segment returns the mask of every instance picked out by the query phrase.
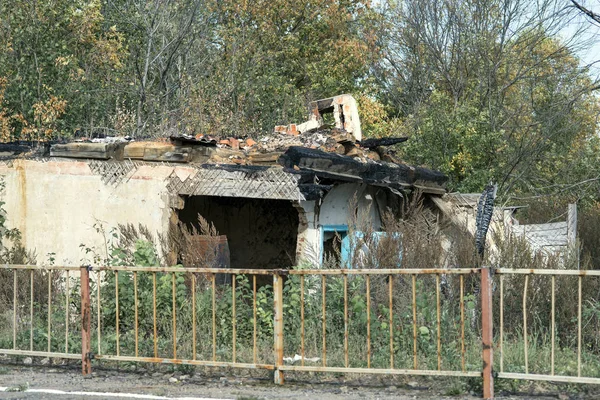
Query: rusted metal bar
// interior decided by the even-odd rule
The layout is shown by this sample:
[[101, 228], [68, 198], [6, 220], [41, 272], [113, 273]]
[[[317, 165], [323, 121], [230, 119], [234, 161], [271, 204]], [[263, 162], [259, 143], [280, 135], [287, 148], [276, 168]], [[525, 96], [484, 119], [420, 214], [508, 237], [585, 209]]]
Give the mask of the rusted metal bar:
[[196, 279], [195, 274], [191, 273], [192, 283], [192, 360], [196, 360]]
[[412, 274], [412, 300], [413, 322], [413, 366], [414, 370], [417, 370], [418, 363], [417, 356], [417, 327], [416, 304], [416, 274]]
[[17, 271], [15, 268], [13, 271], [13, 350], [16, 350], [16, 346], [17, 326], [17, 291]]
[[389, 308], [389, 336], [390, 358], [390, 369], [394, 369], [394, 353], [393, 338], [394, 340], [393, 333], [393, 275], [389, 275], [388, 279], [389, 279], [388, 287], [389, 293], [388, 292]]
[[134, 285], [134, 316], [135, 322], [134, 320], [135, 340], [135, 356], [137, 357], [139, 356], [138, 351], [138, 304], [137, 281], [137, 271], [133, 271]]
[[157, 298], [156, 287], [156, 272], [153, 272], [153, 337], [154, 357], [157, 358], [158, 356], [157, 333], [157, 311], [156, 302]]
[[284, 349], [283, 336], [283, 286], [282, 278], [276, 273], [273, 277], [274, 305], [274, 333], [275, 367], [274, 380], [275, 384], [284, 384], [284, 374], [281, 368], [283, 365], [283, 353]]
[[344, 289], [344, 364], [347, 369], [349, 365], [348, 354], [348, 298], [347, 275], [343, 275]]
[[172, 320], [173, 342], [173, 359], [177, 359], [177, 334], [176, 311], [176, 277], [174, 271], [172, 274]]
[[481, 372], [473, 371], [464, 372], [460, 371], [439, 371], [435, 370], [393, 369], [361, 368], [325, 367], [304, 366], [306, 367], [286, 365], [280, 368], [285, 371], [312, 372], [345, 373], [370, 374], [395, 375], [409, 375], [432, 376], [474, 377], [481, 377]]
[[78, 271], [80, 267], [64, 266], [41, 266], [31, 265], [9, 264], [0, 264], [0, 269], [15, 270], [34, 270], [39, 271], [56, 270], [65, 271], [67, 270], [72, 271]]
[[232, 273], [232, 362], [236, 364], [236, 337], [237, 336], [236, 327], [236, 275]]
[[600, 384], [600, 378], [582, 377], [554, 375], [536, 374], [510, 373], [499, 373], [498, 378], [506, 379], [536, 381], [564, 382], [567, 383], [595, 384]]
[[371, 368], [371, 306], [370, 283], [370, 275], [366, 275], [366, 289], [367, 311], [367, 368]]
[[483, 360], [483, 397], [486, 399], [494, 399], [494, 394], [493, 361], [493, 318], [492, 309], [493, 305], [492, 298], [492, 289], [491, 270], [486, 267], [481, 269], [481, 296], [482, 318], [482, 340], [483, 350], [482, 354]]
[[33, 315], [34, 303], [33, 299], [34, 293], [34, 279], [33, 270], [30, 270], [30, 324], [30, 351], [33, 351], [33, 323], [34, 313]]
[[[257, 300], [256, 279], [256, 275], [252, 275], [253, 281], [253, 363], [256, 364], [257, 362]], [[303, 308], [303, 303], [302, 306]]]
[[66, 289], [65, 312], [65, 353], [68, 353], [69, 331], [69, 323], [70, 301], [70, 281], [69, 270], [66, 270]]
[[500, 341], [499, 345], [500, 357], [500, 372], [503, 372], [504, 368], [503, 367], [503, 333], [504, 329], [503, 325], [504, 317], [504, 277], [502, 274], [500, 277], [500, 302], [499, 306], [500, 318]]
[[216, 362], [216, 274], [213, 273], [211, 277], [212, 281], [212, 356], [213, 362]]
[[[471, 274], [480, 272], [478, 268], [452, 268], [448, 269], [438, 268], [432, 269], [353, 269], [349, 270], [343, 269], [329, 269], [325, 270], [319, 269], [293, 270], [286, 271], [290, 275], [341, 275], [345, 274], [352, 275], [387, 275], [391, 274], [398, 275], [427, 274]], [[178, 267], [151, 267], [129, 266], [100, 266], [94, 268], [101, 271], [142, 272], [161, 272], [165, 273], [182, 272], [182, 269]], [[589, 271], [539, 270], [516, 270], [504, 268], [498, 271], [502, 273], [517, 273], [550, 274], [579, 275], [600, 276], [600, 271]], [[221, 273], [226, 274], [231, 273], [231, 270], [226, 268], [186, 268], [185, 271], [190, 272], [210, 274], [216, 274]], [[236, 274], [273, 275], [273, 270], [269, 269], [236, 269]], [[50, 267], [25, 265], [0, 265], [0, 269], [34, 270], [45, 270]], [[77, 271], [80, 267], [62, 266], [51, 266], [51, 269], [63, 271]]]
[[326, 276], [322, 274], [322, 361], [323, 367], [326, 367]]
[[120, 356], [119, 357], [111, 355], [103, 355], [95, 358], [102, 360], [118, 361], [129, 362], [140, 362], [164, 364], [185, 365], [190, 365], [210, 367], [229, 368], [236, 367], [234, 368], [255, 369], [274, 370], [275, 366], [272, 364], [257, 364], [241, 363], [219, 362], [200, 360], [175, 359], [163, 358], [142, 357]]
[[443, 269], [439, 268], [435, 269], [414, 269], [408, 268], [406, 269], [309, 269], [291, 270], [287, 271], [289, 275], [372, 275], [411, 275], [415, 274], [422, 275], [448, 274], [457, 275], [467, 275], [477, 273], [481, 270], [477, 268], [455, 268]]
[[[131, 272], [135, 271], [142, 272], [156, 272], [168, 274], [180, 272], [190, 273], [213, 274], [231, 274], [231, 269], [227, 268], [191, 268], [193, 267], [183, 269], [180, 267], [151, 267], [129, 266], [102, 266], [97, 268], [103, 271], [110, 271]], [[251, 274], [272, 276], [275, 270], [270, 269], [239, 269], [235, 268], [236, 274], [244, 274], [251, 275]]]
[[440, 275], [436, 273], [436, 290], [437, 324], [437, 363], [438, 371], [441, 370], [441, 314], [440, 291]]
[[552, 275], [551, 280], [551, 375], [554, 375], [555, 367], [555, 279], [555, 275]]
[[119, 331], [120, 331], [119, 327], [120, 325], [119, 315], [120, 311], [119, 306], [119, 272], [120, 271], [116, 270], [114, 271], [115, 277], [115, 291], [116, 311], [115, 315], [116, 331], [116, 355], [119, 356], [120, 354]]
[[465, 365], [465, 357], [466, 353], [465, 348], [465, 320], [464, 297], [464, 280], [462, 274], [460, 277], [460, 309], [461, 331], [461, 369], [463, 372], [466, 370]]
[[[373, 275], [391, 275], [434, 274], [472, 274], [480, 272], [478, 268], [451, 268], [447, 269], [439, 268], [434, 268], [430, 269], [317, 269], [295, 270], [285, 270], [288, 275], [364, 275], [368, 274]], [[157, 272], [170, 273], [183, 271], [178, 267], [151, 267], [129, 266], [102, 266], [97, 268], [103, 271], [119, 271], [132, 272], [137, 270], [139, 272]], [[191, 272], [209, 274], [230, 274], [232, 269], [222, 268], [186, 268], [185, 272]], [[273, 275], [274, 271], [270, 269], [236, 269], [236, 274]], [[12, 266], [11, 264], [10, 268], [25, 269], [31, 269], [31, 266]], [[63, 267], [53, 267], [54, 269], [71, 270], [76, 270], [79, 268]], [[507, 269], [508, 273], [514, 270]], [[600, 272], [596, 275], [600, 276]], [[593, 273], [592, 271], [587, 271]]]
[[525, 368], [525, 373], [528, 373], [528, 340], [527, 317], [527, 291], [528, 287], [529, 275], [525, 276], [522, 304], [523, 314], [523, 334], [524, 346]]
[[494, 271], [500, 274], [509, 274], [532, 275], [554, 275], [577, 276], [600, 276], [600, 270], [570, 270], [548, 269], [517, 269], [503, 268], [499, 268]]
[[52, 313], [51, 308], [52, 304], [51, 279], [51, 271], [48, 271], [47, 278], [48, 276], [48, 292], [47, 315], [47, 352], [51, 352], [51, 327]]
[[2, 349], [0, 354], [7, 355], [32, 356], [47, 358], [53, 358], [70, 359], [81, 360], [81, 354], [72, 354], [57, 352], [35, 351], [24, 350], [8, 349]]
[[102, 272], [101, 271], [97, 271], [97, 339], [98, 355], [102, 354], [101, 349], [101, 309], [100, 305], [101, 301], [101, 276]]
[[92, 371], [91, 356], [91, 310], [90, 287], [89, 271], [87, 267], [83, 266], [80, 270], [81, 306], [81, 322], [82, 348], [81, 352], [82, 362], [82, 374], [85, 376], [90, 375]]
[[304, 366], [305, 350], [305, 330], [304, 307], [304, 275], [300, 275], [300, 294], [301, 298], [300, 302], [301, 320], [301, 366]]
[[582, 336], [582, 277], [581, 274], [578, 278], [578, 337], [577, 360], [577, 376], [581, 378], [581, 358]]

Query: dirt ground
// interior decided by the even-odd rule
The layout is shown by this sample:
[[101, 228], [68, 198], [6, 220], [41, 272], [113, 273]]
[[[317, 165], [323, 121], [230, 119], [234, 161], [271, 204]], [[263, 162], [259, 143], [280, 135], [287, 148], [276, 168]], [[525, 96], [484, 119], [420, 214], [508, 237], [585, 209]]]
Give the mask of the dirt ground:
[[[152, 366], [148, 367], [128, 366], [128, 370], [95, 366], [92, 378], [84, 378], [76, 365], [25, 365], [0, 360], [0, 386], [12, 388], [15, 392], [0, 392], [0, 398], [15, 399], [77, 399], [90, 398], [76, 395], [55, 395], [28, 392], [24, 389], [57, 389], [65, 391], [109, 392], [146, 394], [171, 397], [202, 397], [240, 400], [285, 399], [317, 399], [321, 400], [354, 399], [382, 400], [395, 399], [401, 400], [416, 399], [481, 399], [481, 390], [478, 386], [478, 379], [463, 379], [423, 378], [397, 376], [393, 377], [319, 375], [286, 375], [286, 385], [275, 386], [267, 373], [256, 371], [247, 371], [192, 369], [180, 371], [163, 366], [159, 368]], [[496, 386], [496, 399], [535, 399], [539, 400], [554, 399], [600, 399], [600, 388], [594, 386], [560, 385], [533, 383], [499, 382]]]

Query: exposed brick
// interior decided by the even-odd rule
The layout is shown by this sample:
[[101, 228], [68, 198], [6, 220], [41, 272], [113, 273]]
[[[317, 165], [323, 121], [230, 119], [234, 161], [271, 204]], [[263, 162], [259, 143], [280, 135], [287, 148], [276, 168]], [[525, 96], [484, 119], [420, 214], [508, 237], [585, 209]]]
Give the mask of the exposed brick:
[[293, 135], [297, 135], [300, 133], [297, 131], [297, 127], [296, 124], [290, 124], [287, 130], [287, 133]]
[[227, 145], [230, 146], [231, 145], [229, 140], [227, 139], [223, 139], [219, 141], [219, 144]]
[[257, 144], [258, 143], [251, 138], [248, 138], [246, 141], [247, 146], [253, 146]]
[[233, 138], [229, 138], [230, 145], [233, 150], [239, 150], [240, 147], [240, 143], [238, 139]]
[[286, 133], [287, 129], [287, 126], [275, 126], [274, 131], [280, 133]]

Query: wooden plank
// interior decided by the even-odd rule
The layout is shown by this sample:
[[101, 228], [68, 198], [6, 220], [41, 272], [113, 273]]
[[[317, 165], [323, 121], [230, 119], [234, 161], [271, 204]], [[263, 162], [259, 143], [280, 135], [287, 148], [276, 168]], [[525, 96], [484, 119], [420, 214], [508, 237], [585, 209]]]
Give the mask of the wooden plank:
[[566, 246], [568, 243], [566, 236], [556, 237], [529, 237], [525, 236], [525, 238], [532, 246], [537, 247], [541, 247]]
[[115, 146], [107, 143], [69, 143], [65, 144], [55, 144], [50, 147], [50, 156], [53, 157], [81, 158], [98, 159], [107, 159], [111, 158], [114, 152]]
[[125, 159], [143, 159], [144, 155], [144, 151], [146, 147], [149, 143], [147, 142], [132, 142], [125, 146], [123, 155]]
[[567, 222], [558, 222], [556, 223], [540, 224], [518, 225], [513, 225], [513, 231], [516, 232], [522, 233], [524, 232], [528, 234], [530, 233], [534, 233], [546, 231], [557, 231], [564, 230], [565, 234], [567, 230]]
[[249, 161], [252, 163], [276, 163], [281, 155], [284, 153], [282, 152], [271, 152], [269, 153], [253, 153], [248, 156]]
[[568, 205], [567, 228], [567, 237], [569, 243], [575, 243], [577, 235], [577, 204], [570, 204]]
[[189, 148], [184, 147], [180, 147], [168, 144], [152, 144], [145, 147], [144, 152], [143, 160], [148, 161], [156, 161], [179, 162], [188, 162], [189, 160], [190, 152]]
[[216, 150], [216, 147], [204, 146], [194, 146], [190, 148], [189, 159], [190, 162], [198, 163], [200, 164], [208, 162], [210, 158]]

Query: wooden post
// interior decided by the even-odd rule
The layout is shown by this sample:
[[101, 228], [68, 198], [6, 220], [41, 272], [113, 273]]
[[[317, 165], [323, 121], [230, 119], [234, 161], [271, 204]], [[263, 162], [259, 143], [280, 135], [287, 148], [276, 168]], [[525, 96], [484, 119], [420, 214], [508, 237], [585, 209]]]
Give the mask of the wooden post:
[[81, 299], [82, 327], [81, 331], [82, 337], [82, 372], [85, 377], [91, 374], [91, 313], [90, 290], [89, 270], [87, 266], [82, 266], [80, 270], [81, 288]]
[[577, 235], [577, 204], [568, 204], [567, 225], [567, 237], [569, 245], [573, 245], [575, 243]]
[[274, 383], [280, 385], [284, 383], [284, 373], [278, 368], [283, 366], [283, 289], [282, 277], [276, 272], [273, 276], [274, 306], [274, 350], [275, 362]]
[[493, 362], [493, 330], [492, 297], [492, 288], [491, 271], [489, 267], [481, 267], [481, 290], [482, 324], [482, 342], [483, 348], [482, 352], [483, 366], [483, 399], [494, 399]]

